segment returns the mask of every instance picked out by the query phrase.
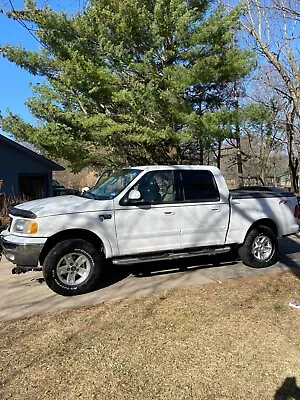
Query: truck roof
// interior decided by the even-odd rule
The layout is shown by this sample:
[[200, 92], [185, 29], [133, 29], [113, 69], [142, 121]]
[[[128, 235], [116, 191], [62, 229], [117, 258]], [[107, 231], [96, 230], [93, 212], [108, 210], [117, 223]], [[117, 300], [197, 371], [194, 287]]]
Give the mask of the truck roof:
[[168, 169], [173, 170], [208, 170], [215, 174], [221, 173], [220, 172], [220, 170], [216, 167], [212, 166], [200, 165], [145, 165], [143, 166], [139, 166], [131, 167], [129, 168], [136, 169], [141, 169], [145, 171], [160, 170], [164, 170]]

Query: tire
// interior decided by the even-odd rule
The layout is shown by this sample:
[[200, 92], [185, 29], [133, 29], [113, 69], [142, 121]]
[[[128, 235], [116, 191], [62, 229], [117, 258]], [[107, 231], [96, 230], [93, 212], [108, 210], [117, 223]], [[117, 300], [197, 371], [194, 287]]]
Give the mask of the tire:
[[278, 248], [278, 242], [276, 237], [273, 231], [269, 227], [263, 226], [259, 226], [252, 229], [248, 234], [242, 246], [238, 249], [238, 253], [240, 258], [245, 265], [255, 268], [264, 268], [270, 266], [274, 264], [278, 261], [279, 257]]
[[59, 294], [65, 296], [72, 296], [86, 293], [95, 288], [101, 275], [103, 262], [103, 255], [91, 244], [85, 240], [77, 239], [69, 239], [56, 244], [50, 251], [46, 257], [43, 266], [43, 275], [46, 283], [50, 289]]

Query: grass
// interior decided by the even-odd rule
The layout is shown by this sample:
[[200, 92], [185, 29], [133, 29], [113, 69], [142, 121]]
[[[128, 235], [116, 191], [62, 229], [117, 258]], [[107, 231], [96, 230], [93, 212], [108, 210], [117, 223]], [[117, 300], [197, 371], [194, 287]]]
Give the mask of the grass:
[[300, 310], [288, 307], [289, 300], [300, 300], [299, 280], [291, 274], [283, 274], [197, 287], [191, 287], [141, 298], [103, 304], [92, 308], [55, 312], [29, 318], [0, 323], [0, 399], [99, 399], [103, 400], [126, 399], [162, 399], [166, 400], [197, 399], [260, 399], [300, 399], [300, 362]]

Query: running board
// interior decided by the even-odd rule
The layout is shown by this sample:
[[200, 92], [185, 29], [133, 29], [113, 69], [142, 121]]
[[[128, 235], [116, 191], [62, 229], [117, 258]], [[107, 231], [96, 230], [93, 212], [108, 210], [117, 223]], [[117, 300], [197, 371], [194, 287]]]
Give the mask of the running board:
[[229, 252], [232, 248], [228, 246], [227, 247], [217, 248], [208, 248], [200, 250], [187, 252], [177, 253], [166, 253], [159, 255], [152, 255], [135, 257], [131, 257], [114, 259], [111, 263], [118, 265], [126, 265], [142, 263], [147, 262], [158, 261], [171, 260], [191, 257], [215, 255]]

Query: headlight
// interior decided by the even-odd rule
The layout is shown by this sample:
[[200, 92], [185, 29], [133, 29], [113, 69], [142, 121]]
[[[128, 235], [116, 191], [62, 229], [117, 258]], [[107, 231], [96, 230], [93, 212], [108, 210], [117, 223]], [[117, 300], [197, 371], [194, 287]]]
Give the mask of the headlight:
[[18, 232], [16, 233], [30, 234], [34, 234], [37, 232], [38, 228], [38, 223], [34, 220], [17, 219], [14, 223], [13, 226], [13, 231]]

